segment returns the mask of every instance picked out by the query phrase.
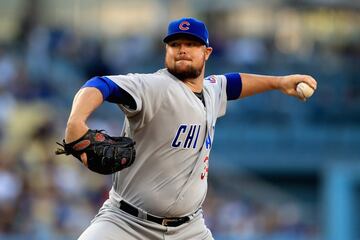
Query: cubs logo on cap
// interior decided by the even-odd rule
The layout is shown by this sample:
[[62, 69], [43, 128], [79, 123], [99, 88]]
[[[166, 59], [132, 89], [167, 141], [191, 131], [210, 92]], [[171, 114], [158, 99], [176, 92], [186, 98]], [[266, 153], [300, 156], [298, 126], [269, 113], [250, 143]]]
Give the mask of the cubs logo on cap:
[[163, 40], [166, 43], [175, 38], [178, 37], [186, 35], [190, 35], [190, 36], [194, 37], [207, 46], [209, 46], [209, 36], [208, 31], [205, 24], [201, 21], [194, 18], [180, 18], [182, 19], [175, 20], [169, 23], [167, 35]]
[[189, 30], [190, 23], [187, 21], [182, 21], [179, 25], [179, 29], [184, 31]]

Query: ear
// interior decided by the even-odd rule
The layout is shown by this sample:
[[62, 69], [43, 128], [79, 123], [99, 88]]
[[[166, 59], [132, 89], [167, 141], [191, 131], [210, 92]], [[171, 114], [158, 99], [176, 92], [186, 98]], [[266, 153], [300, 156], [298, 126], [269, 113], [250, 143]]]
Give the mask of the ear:
[[213, 50], [213, 48], [211, 47], [206, 47], [205, 52], [205, 60], [207, 61], [209, 58]]

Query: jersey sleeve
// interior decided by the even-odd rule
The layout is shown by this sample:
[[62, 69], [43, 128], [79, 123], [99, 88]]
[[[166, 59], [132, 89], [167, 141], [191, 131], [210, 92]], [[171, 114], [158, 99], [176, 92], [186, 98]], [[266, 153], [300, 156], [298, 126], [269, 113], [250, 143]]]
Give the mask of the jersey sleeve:
[[162, 88], [158, 86], [164, 86], [161, 78], [157, 77], [153, 74], [129, 74], [125, 75], [119, 75], [105, 76], [112, 81], [131, 95], [136, 104], [135, 110], [123, 104], [118, 104], [121, 108], [130, 121], [137, 124], [138, 127], [143, 126], [142, 125], [151, 120], [161, 106], [162, 98]]
[[226, 87], [226, 82], [227, 84], [226, 77], [223, 75], [212, 75], [205, 78], [205, 84], [211, 87], [212, 91], [214, 95], [214, 99], [215, 109], [217, 117], [220, 117], [224, 115], [226, 111], [227, 102]]
[[241, 77], [239, 73], [229, 73], [222, 75], [212, 75], [204, 79], [206, 84], [211, 85], [215, 95], [215, 109], [217, 113], [217, 117], [220, 117], [224, 115], [226, 111], [227, 101], [234, 100], [239, 98], [242, 90], [242, 84]]

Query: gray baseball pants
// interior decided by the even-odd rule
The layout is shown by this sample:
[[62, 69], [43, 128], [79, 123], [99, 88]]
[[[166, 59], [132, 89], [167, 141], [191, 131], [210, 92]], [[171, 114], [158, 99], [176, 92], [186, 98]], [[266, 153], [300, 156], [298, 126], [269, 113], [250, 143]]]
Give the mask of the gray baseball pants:
[[90, 225], [81, 235], [78, 239], [83, 240], [162, 240], [213, 240], [210, 230], [206, 227], [201, 209], [197, 212], [190, 221], [176, 227], [167, 227], [129, 214], [121, 210], [109, 201], [108, 199], [99, 211], [99, 212], [92, 221]]

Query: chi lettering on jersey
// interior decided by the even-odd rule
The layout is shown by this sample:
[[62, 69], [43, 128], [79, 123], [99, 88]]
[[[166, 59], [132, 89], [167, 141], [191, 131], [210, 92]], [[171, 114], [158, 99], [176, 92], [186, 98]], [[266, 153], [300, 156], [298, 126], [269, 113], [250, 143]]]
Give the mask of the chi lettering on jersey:
[[173, 140], [171, 146], [175, 148], [187, 148], [185, 149], [192, 148], [196, 148], [199, 135], [200, 131], [201, 125], [195, 124], [181, 124], [178, 128]]
[[209, 132], [205, 141], [205, 145], [206, 149], [210, 149], [212, 144], [212, 142]]

